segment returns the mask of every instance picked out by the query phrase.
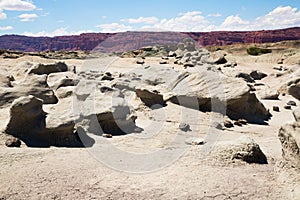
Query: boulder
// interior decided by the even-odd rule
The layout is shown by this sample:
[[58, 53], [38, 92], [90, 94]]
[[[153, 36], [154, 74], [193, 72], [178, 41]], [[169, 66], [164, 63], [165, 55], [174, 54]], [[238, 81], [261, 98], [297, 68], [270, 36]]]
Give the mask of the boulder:
[[176, 57], [177, 56], [175, 52], [174, 51], [170, 51], [168, 54], [169, 57]]
[[232, 160], [240, 160], [249, 163], [268, 164], [267, 159], [265, 155], [262, 151], [259, 146], [254, 140], [250, 138], [245, 136], [241, 136], [241, 137], [235, 140], [231, 141], [226, 141], [217, 143], [211, 153], [211, 156], [217, 159], [224, 160], [222, 161], [232, 162]]
[[287, 89], [288, 93], [297, 99], [300, 100], [300, 69], [298, 69], [298, 70], [291, 74], [289, 78], [289, 80], [286, 85], [287, 87]]
[[297, 99], [300, 100], [300, 81], [296, 83], [294, 83], [288, 86], [288, 93]]
[[291, 110], [291, 106], [289, 105], [284, 105], [284, 109]]
[[300, 122], [300, 108], [299, 107], [297, 108], [293, 111], [293, 115], [294, 117], [297, 122]]
[[45, 104], [54, 104], [58, 102], [58, 100], [54, 93], [54, 91], [50, 89], [47, 83], [47, 76], [45, 75], [27, 75], [26, 77], [13, 87], [9, 88], [1, 88], [0, 86], [0, 106], [4, 106], [9, 104], [14, 100], [20, 97], [25, 96], [32, 95], [43, 100]]
[[[0, 87], [12, 87], [11, 81], [14, 80], [9, 77], [11, 76], [7, 76], [0, 74]], [[11, 77], [13, 78], [12, 75]]]
[[28, 73], [30, 74], [34, 74], [41, 75], [45, 74], [47, 75], [51, 73], [63, 72], [68, 71], [68, 67], [65, 63], [61, 62], [56, 62], [58, 63], [50, 64], [36, 64], [34, 65], [30, 68]]
[[56, 96], [60, 99], [66, 98], [72, 96], [74, 92], [75, 88], [74, 86], [68, 86], [64, 87], [61, 87], [55, 91]]
[[251, 77], [255, 80], [260, 80], [268, 76], [266, 75], [268, 74], [262, 73], [264, 72], [260, 72], [256, 70], [254, 72], [253, 70], [250, 74]]
[[62, 87], [72, 86], [76, 86], [79, 82], [79, 80], [78, 79], [68, 78], [63, 78], [59, 80], [52, 85], [52, 87], [55, 91], [56, 90]]
[[191, 131], [190, 126], [189, 124], [184, 123], [180, 123], [179, 125], [179, 129], [185, 132], [190, 131]]
[[229, 128], [235, 127], [234, 126], [231, 120], [227, 119], [225, 120], [224, 121], [224, 127]]
[[280, 112], [280, 108], [277, 106], [273, 106], [273, 111], [278, 112]]
[[241, 72], [236, 75], [237, 78], [241, 78], [245, 80], [246, 82], [253, 83], [255, 82], [253, 78], [248, 74], [246, 73]]
[[263, 88], [257, 91], [257, 95], [260, 99], [269, 100], [277, 100], [280, 98], [278, 98], [280, 94], [279, 93], [278, 91], [270, 88], [265, 88], [267, 87]]
[[44, 101], [31, 95], [18, 98], [12, 104], [10, 110], [10, 117], [9, 122], [5, 130], [6, 133], [15, 137], [19, 138], [26, 143], [27, 146], [36, 147], [61, 146], [81, 146], [81, 143], [78, 139], [78, 137], [74, 129], [75, 124], [73, 119], [68, 116], [64, 118], [64, 121], [61, 120], [61, 116], [49, 117], [42, 107]]
[[66, 79], [71, 79], [75, 81], [79, 79], [78, 78], [77, 75], [72, 72], [68, 71], [67, 72], [53, 73], [48, 75], [47, 78], [47, 82], [50, 88], [54, 90], [58, 89], [57, 88], [57, 86], [61, 80]]
[[292, 106], [297, 106], [296, 102], [294, 101], [290, 101], [286, 104]]
[[11, 137], [7, 139], [5, 143], [6, 146], [9, 147], [20, 147], [21, 145], [21, 141], [18, 139], [14, 137]]
[[208, 70], [203, 67], [197, 69], [197, 73], [191, 74], [176, 84], [172, 91], [174, 95], [169, 100], [174, 103], [184, 106], [202, 110], [205, 111], [209, 111], [213, 110], [217, 112], [226, 113], [230, 118], [237, 119], [243, 118], [248, 120], [249, 122], [260, 121], [264, 119], [268, 119], [270, 114], [260, 101], [257, 98], [255, 94], [251, 93], [249, 88], [246, 83], [242, 80], [226, 76], [218, 71], [212, 70]]
[[142, 89], [137, 88], [135, 91], [137, 96], [144, 102], [146, 106], [150, 107], [157, 106], [164, 106], [165, 104], [163, 97], [163, 95], [159, 94], [159, 92], [155, 90], [144, 89], [140, 88]]
[[66, 103], [60, 106], [71, 108], [72, 103], [73, 105], [73, 112], [82, 117], [79, 121], [79, 125], [81, 122], [88, 121], [86, 129], [90, 132], [96, 135], [101, 135], [104, 133], [108, 134], [117, 135], [126, 134], [134, 132], [137, 127], [135, 124], [136, 116], [132, 113], [131, 108], [127, 105], [125, 100], [119, 92], [115, 91], [102, 92], [97, 90], [93, 94], [87, 89], [92, 87], [80, 82], [80, 83], [76, 88], [74, 92], [74, 98], [68, 98], [61, 101]]
[[215, 64], [223, 64], [227, 63], [226, 57], [225, 59], [226, 53], [223, 51], [217, 51], [212, 53], [211, 52], [210, 58], [210, 62], [214, 63]]
[[295, 167], [300, 168], [300, 108], [298, 107], [293, 111], [293, 115], [295, 119], [295, 122], [291, 124], [287, 124], [283, 126], [280, 128], [278, 136], [282, 146], [282, 155], [284, 159], [288, 161], [291, 165]]
[[140, 58], [136, 60], [136, 64], [144, 64], [146, 62], [142, 59]]

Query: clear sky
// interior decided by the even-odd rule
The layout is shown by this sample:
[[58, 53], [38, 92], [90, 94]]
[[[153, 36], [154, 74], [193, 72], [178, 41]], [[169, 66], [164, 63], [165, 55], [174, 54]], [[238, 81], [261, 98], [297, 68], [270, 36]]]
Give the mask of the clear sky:
[[84, 32], [115, 32], [140, 30], [163, 31], [204, 31], [227, 30], [250, 30], [277, 29], [298, 26], [300, 26], [300, 0], [203, 0], [0, 0], [0, 35], [7, 34], [19, 34], [37, 36], [48, 36], [78, 34]]

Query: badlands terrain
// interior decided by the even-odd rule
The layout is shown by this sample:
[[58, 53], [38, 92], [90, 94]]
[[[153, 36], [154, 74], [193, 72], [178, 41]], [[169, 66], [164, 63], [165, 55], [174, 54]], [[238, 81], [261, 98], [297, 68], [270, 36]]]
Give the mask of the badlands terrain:
[[[300, 199], [300, 139], [299, 135], [300, 107], [300, 54], [299, 41], [262, 44], [258, 47], [272, 49], [271, 53], [253, 56], [246, 53], [247, 45], [237, 45], [220, 47], [200, 48], [190, 39], [186, 39], [176, 46], [152, 46], [117, 54], [105, 54], [98, 52], [56, 52], [22, 53], [7, 51], [2, 52], [0, 64], [0, 130], [0, 199], [206, 199]], [[7, 146], [21, 146], [11, 148]]]

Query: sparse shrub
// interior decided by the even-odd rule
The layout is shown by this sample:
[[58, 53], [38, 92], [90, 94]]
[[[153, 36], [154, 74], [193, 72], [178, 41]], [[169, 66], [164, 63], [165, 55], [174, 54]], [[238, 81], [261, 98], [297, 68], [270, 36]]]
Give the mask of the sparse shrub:
[[270, 49], [263, 48], [253, 47], [249, 47], [248, 49], [247, 47], [247, 52], [249, 55], [253, 55], [255, 56], [263, 54], [271, 53], [273, 51]]

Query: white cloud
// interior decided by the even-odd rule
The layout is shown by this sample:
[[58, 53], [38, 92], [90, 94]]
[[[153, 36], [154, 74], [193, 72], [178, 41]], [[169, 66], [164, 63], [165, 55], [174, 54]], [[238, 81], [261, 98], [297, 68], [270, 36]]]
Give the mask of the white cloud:
[[208, 17], [219, 17], [223, 16], [219, 13], [215, 13], [213, 14], [209, 14]]
[[248, 21], [246, 21], [242, 19], [237, 15], [233, 16], [233, 15], [229, 16], [228, 16], [221, 25], [222, 26], [218, 27], [219, 29], [224, 30], [243, 30], [251, 23]]
[[[235, 31], [251, 30], [274, 29], [285, 28], [289, 27], [300, 26], [300, 11], [296, 8], [289, 6], [284, 7], [280, 6], [268, 13], [255, 19], [243, 19], [239, 14], [227, 16], [222, 22], [216, 23], [214, 22], [215, 18], [221, 15], [217, 13], [204, 16], [200, 11], [194, 11], [178, 14], [176, 17], [160, 19], [156, 17], [142, 17], [125, 19], [121, 19], [120, 21], [111, 23], [101, 24], [97, 26], [101, 32], [120, 32], [136, 30], [137, 31], [141, 30], [154, 31], [174, 31], [187, 32], [218, 31], [222, 30]], [[73, 35], [79, 34], [85, 32], [91, 32], [86, 30], [74, 32], [66, 30], [68, 28], [60, 28], [50, 32], [43, 31], [36, 33], [25, 32], [26, 35], [41, 36]], [[104, 15], [103, 19], [106, 19]], [[222, 19], [220, 17], [218, 21]]]
[[34, 21], [38, 16], [35, 14], [22, 14], [18, 16], [20, 19], [20, 21], [26, 22], [29, 21]]
[[121, 19], [121, 22], [124, 22], [132, 24], [144, 23], [145, 24], [154, 24], [158, 22], [158, 18], [154, 17], [141, 17], [137, 18]]
[[64, 23], [64, 20], [58, 20], [57, 23]]
[[246, 20], [238, 15], [231, 15], [226, 17], [222, 23], [217, 24], [213, 21], [211, 17], [220, 17], [222, 14], [216, 13], [205, 16], [204, 17], [200, 11], [194, 11], [183, 13], [179, 13], [177, 17], [169, 18], [159, 19], [155, 17], [144, 17], [124, 19], [121, 20], [122, 24], [117, 23], [103, 24], [96, 27], [100, 27], [102, 32], [120, 32], [132, 30], [161, 31], [197, 32], [208, 31], [221, 31], [219, 30], [232, 31], [259, 30], [264, 29], [274, 29], [291, 27], [296, 26], [300, 26], [300, 12], [295, 8], [288, 6], [284, 7], [280, 6], [263, 16], [250, 20]]
[[280, 6], [271, 11], [267, 15], [260, 17], [256, 19], [254, 24], [254, 28], [261, 29], [274, 29], [290, 27], [296, 26], [300, 26], [300, 11], [297, 10], [297, 8], [293, 8], [289, 6], [284, 7]]
[[107, 19], [107, 16], [103, 16], [100, 18], [104, 19]]
[[36, 9], [36, 7], [31, 1], [25, 0], [1, 0], [0, 3], [0, 8], [4, 10], [8, 10], [23, 11], [27, 11]]
[[24, 32], [23, 35], [30, 36], [38, 37], [43, 36], [47, 36], [52, 37], [56, 36], [73, 35], [78, 35], [82, 33], [94, 32], [90, 30], [71, 31], [68, 31], [68, 28], [64, 27], [60, 28], [59, 28], [51, 32], [43, 31], [38, 32], [36, 33], [28, 32]]
[[122, 32], [132, 30], [132, 27], [131, 26], [127, 26], [123, 24], [116, 23], [113, 23], [109, 24], [101, 24], [96, 26], [96, 27], [101, 28], [101, 32], [105, 32], [108, 33], [113, 32], [111, 33], [116, 32]]
[[6, 19], [7, 17], [7, 16], [0, 7], [0, 20]]
[[7, 26], [5, 27], [0, 27], [0, 31], [5, 31], [12, 30], [14, 28], [11, 26]]
[[293, 8], [289, 6], [284, 6], [286, 7], [279, 6], [267, 14], [263, 16], [261, 16], [251, 21], [247, 21], [242, 19], [237, 15], [233, 16], [228, 16], [223, 23], [219, 26], [215, 26], [212, 30], [226, 30], [239, 31], [248, 30], [276, 29], [292, 27], [300, 26], [300, 11], [297, 10], [297, 8]]
[[145, 26], [141, 27], [141, 29], [162, 31], [202, 31], [209, 25], [209, 21], [203, 16], [201, 12], [197, 11], [190, 11], [192, 12], [181, 13], [175, 18], [166, 19], [162, 19], [157, 23], [152, 26]]

